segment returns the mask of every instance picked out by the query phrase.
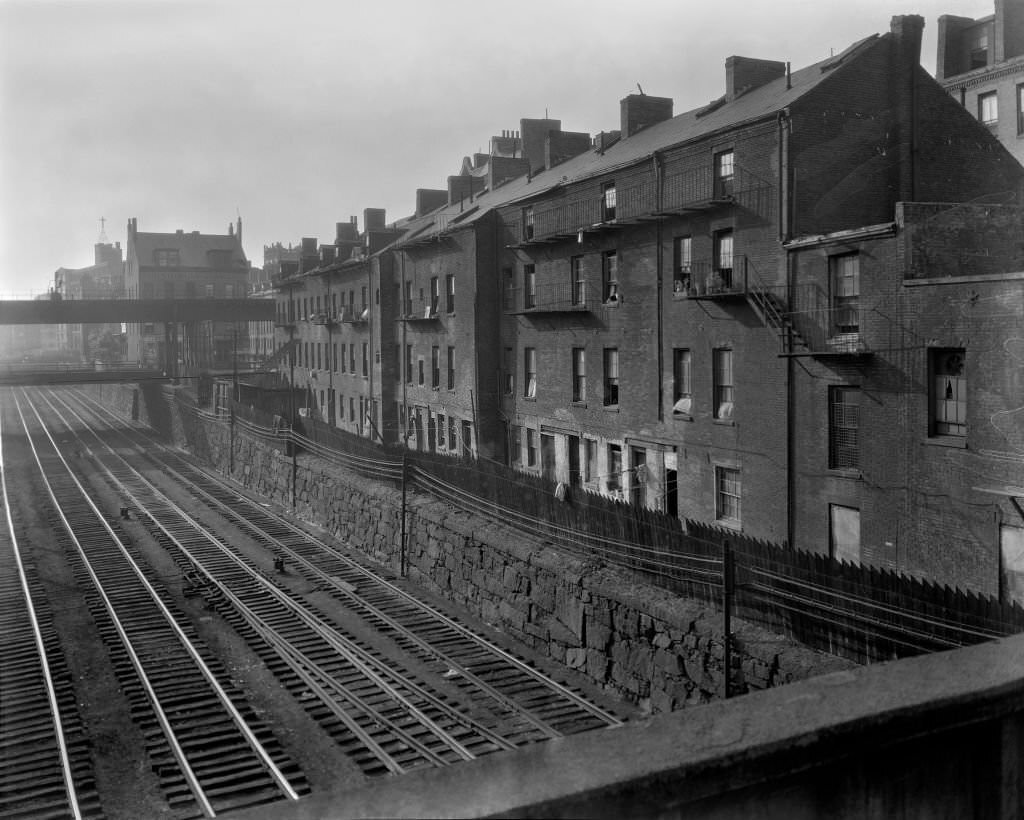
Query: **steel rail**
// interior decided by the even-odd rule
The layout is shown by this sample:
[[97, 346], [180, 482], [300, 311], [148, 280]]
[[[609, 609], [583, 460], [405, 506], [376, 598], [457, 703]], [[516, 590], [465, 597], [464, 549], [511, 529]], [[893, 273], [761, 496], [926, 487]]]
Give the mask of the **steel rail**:
[[[354, 649], [332, 630], [326, 627], [277, 587], [269, 582], [210, 534], [207, 529], [171, 500], [108, 446], [97, 439], [108, 450], [110, 456], [121, 462], [130, 480], [155, 498], [143, 499], [101, 459], [97, 461], [108, 477], [120, 487], [122, 492], [192, 563], [209, 580], [266, 628], [265, 621], [257, 615], [207, 569], [202, 560], [153, 513], [154, 499], [239, 569], [251, 580], [258, 584], [282, 606], [362, 674], [382, 690], [459, 757], [465, 760], [475, 759], [476, 755], [465, 747], [393, 686], [373, 666], [383, 667], [378, 662], [364, 658], [360, 650]], [[417, 685], [403, 680], [404, 685], [445, 713], [459, 724], [495, 743], [501, 748], [515, 747], [492, 735], [486, 728], [463, 716]], [[433, 752], [408, 735], [402, 739], [421, 749], [426, 757], [442, 762]], [[66, 409], [88, 428], [88, 423], [74, 409], [65, 404]], [[367, 715], [376, 722], [389, 722], [372, 709]], [[315, 665], [307, 658], [303, 661], [308, 665]], [[405, 733], [400, 727], [394, 727], [398, 733]], [[386, 670], [388, 675], [395, 676], [393, 670]]]
[[[220, 702], [274, 781], [289, 799], [298, 800], [299, 796], [258, 739], [205, 662], [127, 550], [122, 542], [72, 471], [35, 406], [29, 403], [31, 408], [58, 458], [83, 499], [95, 515], [161, 614]], [[173, 731], [167, 716], [119, 617], [113, 604], [103, 586], [49, 482], [30, 434], [29, 441], [53, 504], [80, 556], [86, 569], [106, 607], [136, 671], [154, 706], [154, 710], [194, 794], [207, 817], [217, 816]], [[28, 427], [21, 410], [21, 403], [15, 398], [18, 411], [28, 434]], [[63, 416], [50, 405], [65, 424]]]
[[2, 418], [0, 418], [0, 489], [2, 493], [6, 522], [21, 588], [25, 598], [27, 613], [31, 623], [32, 632], [44, 680], [48, 702], [54, 725], [54, 732], [59, 752], [63, 780], [72, 816], [75, 820], [83, 820], [72, 772], [72, 767], [66, 741], [55, 688], [51, 673], [45, 645], [39, 624], [18, 542], [17, 534], [12, 516], [7, 480], [7, 472], [2, 443]]

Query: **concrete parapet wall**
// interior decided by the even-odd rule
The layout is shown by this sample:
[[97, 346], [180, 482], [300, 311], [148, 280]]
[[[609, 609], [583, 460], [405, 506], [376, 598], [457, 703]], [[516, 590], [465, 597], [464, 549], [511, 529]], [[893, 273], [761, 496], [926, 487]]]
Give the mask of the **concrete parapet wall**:
[[[444, 597], [543, 654], [583, 674], [609, 692], [657, 713], [711, 701], [724, 695], [724, 648], [721, 611], [713, 606], [680, 597], [640, 581], [628, 572], [556, 550], [509, 527], [466, 514], [430, 497], [409, 492], [407, 506], [408, 577], [418, 585]], [[401, 490], [362, 478], [305, 453], [297, 461], [295, 511], [298, 517], [318, 526], [384, 564], [397, 569], [400, 561]], [[853, 667], [851, 662], [809, 650], [787, 639], [734, 619], [733, 692], [760, 690], [818, 674]], [[160, 422], [161, 430], [223, 473], [230, 471], [229, 426], [180, 412], [167, 393], [150, 392], [143, 396], [141, 418]], [[248, 489], [284, 506], [291, 505], [291, 458], [268, 442], [237, 432], [234, 443], [233, 478]], [[122, 396], [109, 402], [122, 411], [132, 403]]]

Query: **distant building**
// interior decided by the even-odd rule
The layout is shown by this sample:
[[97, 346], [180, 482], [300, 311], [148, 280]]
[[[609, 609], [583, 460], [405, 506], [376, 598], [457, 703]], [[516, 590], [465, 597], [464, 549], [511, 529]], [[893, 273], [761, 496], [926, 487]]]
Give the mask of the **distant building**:
[[[125, 293], [123, 256], [120, 242], [110, 244], [103, 235], [94, 246], [94, 264], [84, 268], [75, 269], [59, 268], [54, 275], [54, 293], [63, 299], [122, 299]], [[121, 329], [119, 324], [56, 325], [57, 344], [60, 350], [73, 359], [90, 361], [98, 358], [106, 361], [120, 360], [122, 354]]]
[[977, 19], [946, 15], [939, 17], [936, 76], [941, 85], [995, 134], [1019, 161], [1024, 164], [1024, 3], [1019, 0], [995, 0], [995, 11], [993, 15]]
[[[136, 218], [128, 221], [126, 273], [125, 280], [128, 299], [159, 299], [244, 298], [247, 294], [250, 268], [241, 245], [242, 225], [240, 217], [236, 227], [230, 224], [228, 234], [203, 234], [199, 232], [150, 233], [138, 231]], [[167, 363], [191, 373], [213, 369], [228, 370], [234, 366], [236, 352], [243, 354], [248, 345], [246, 323], [209, 320], [182, 324], [179, 328], [169, 323], [133, 323], [128, 326], [126, 358], [151, 366], [163, 366]]]

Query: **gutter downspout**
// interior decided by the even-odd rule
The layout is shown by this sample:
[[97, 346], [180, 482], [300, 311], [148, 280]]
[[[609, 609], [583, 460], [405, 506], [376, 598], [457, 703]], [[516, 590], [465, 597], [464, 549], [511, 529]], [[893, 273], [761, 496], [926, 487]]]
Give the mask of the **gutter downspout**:
[[[796, 482], [794, 471], [796, 457], [795, 448], [795, 417], [796, 397], [795, 382], [795, 361], [793, 356], [786, 356], [786, 542], [792, 549], [795, 545], [795, 496]], [[791, 238], [793, 204], [792, 187], [790, 183], [791, 165], [791, 142], [789, 138], [791, 125], [788, 109], [783, 109], [779, 114], [778, 151], [779, 173], [779, 240], [783, 242]], [[790, 250], [784, 249], [786, 272], [786, 309], [792, 309], [795, 290], [795, 268]], [[782, 343], [784, 352], [792, 353], [793, 344], [792, 329], [785, 326]]]
[[[656, 326], [658, 387], [657, 404], [657, 417], [659, 422], [664, 422], [665, 413], [664, 408], [664, 380], [663, 376], [665, 363], [664, 346], [664, 331], [663, 256], [662, 219], [657, 219], [656, 226]], [[662, 182], [663, 164], [657, 150], [652, 155], [652, 166], [655, 178], [655, 200], [657, 212], [662, 213], [663, 186]]]

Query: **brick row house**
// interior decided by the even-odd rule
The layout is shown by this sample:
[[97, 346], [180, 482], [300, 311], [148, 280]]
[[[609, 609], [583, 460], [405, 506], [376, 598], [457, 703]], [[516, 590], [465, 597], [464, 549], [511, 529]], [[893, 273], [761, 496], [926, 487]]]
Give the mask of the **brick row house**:
[[[375, 280], [395, 301], [373, 306], [382, 365], [368, 397], [382, 438], [415, 448], [496, 459], [567, 485], [794, 546], [925, 575], [990, 593], [1013, 585], [1012, 528], [1023, 525], [1011, 478], [1022, 466], [1011, 359], [1017, 347], [992, 359], [996, 333], [1010, 338], [1021, 313], [972, 313], [962, 305], [1011, 299], [1023, 245], [1005, 241], [985, 262], [983, 280], [932, 264], [928, 251], [951, 223], [978, 248], [986, 247], [985, 213], [1000, 213], [999, 236], [1018, 236], [1023, 171], [998, 141], [919, 67], [921, 17], [894, 17], [890, 33], [861, 40], [834, 57], [792, 73], [782, 62], [730, 56], [723, 97], [674, 117], [672, 99], [636, 94], [621, 100], [619, 130], [595, 136], [562, 130], [558, 120], [522, 120], [520, 130], [492, 138], [490, 153], [467, 158], [445, 191], [419, 191], [415, 215], [393, 225], [395, 241], [366, 255], [386, 276]], [[1007, 412], [1003, 444], [982, 419]], [[291, 281], [278, 293], [281, 300], [296, 299]], [[934, 556], [938, 532], [947, 554]]]
[[[248, 291], [249, 265], [242, 248], [242, 223], [240, 218], [224, 235], [181, 230], [171, 233], [138, 231], [137, 218], [128, 221], [124, 285], [127, 297], [137, 299], [221, 299], [244, 298]], [[167, 323], [128, 323], [126, 337], [126, 359], [150, 366], [178, 368], [177, 373], [186, 374], [211, 369], [230, 370], [248, 348], [248, 324], [206, 319], [199, 322]]]

